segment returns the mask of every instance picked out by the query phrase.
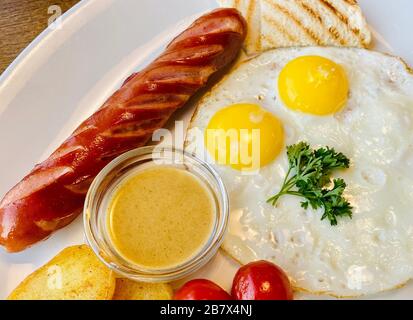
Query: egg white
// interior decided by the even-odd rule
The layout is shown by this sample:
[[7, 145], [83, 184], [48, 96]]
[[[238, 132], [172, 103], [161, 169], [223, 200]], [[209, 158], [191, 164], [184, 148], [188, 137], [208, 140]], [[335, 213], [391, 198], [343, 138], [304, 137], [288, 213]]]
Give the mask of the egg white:
[[[246, 175], [227, 166], [214, 166], [221, 175], [229, 191], [230, 203], [230, 220], [228, 232], [223, 247], [229, 254], [242, 263], [260, 259], [270, 260], [282, 267], [291, 278], [295, 287], [316, 293], [325, 293], [337, 296], [356, 296], [375, 293], [399, 286], [413, 278], [413, 76], [400, 59], [379, 53], [361, 49], [308, 47], [280, 49], [267, 52], [241, 64], [201, 100], [187, 135], [187, 150], [207, 160], [212, 161], [205, 149], [202, 133], [215, 113], [222, 108], [237, 103], [245, 102], [256, 103], [276, 115], [283, 123], [286, 134], [285, 146], [306, 140], [312, 147], [327, 146], [332, 147], [351, 158], [351, 168], [335, 173], [349, 184], [345, 195], [353, 206], [353, 219], [344, 218], [339, 220], [338, 226], [331, 226], [327, 220], [321, 221], [322, 210], [303, 209], [300, 205], [301, 197], [283, 196], [274, 208], [266, 203], [267, 199], [279, 191], [288, 167], [285, 151], [270, 164], [255, 174]], [[327, 116], [313, 116], [288, 109], [280, 100], [277, 85], [279, 73], [290, 60], [302, 55], [319, 55], [330, 59], [344, 67], [349, 80], [350, 96], [344, 108], [338, 113]]]

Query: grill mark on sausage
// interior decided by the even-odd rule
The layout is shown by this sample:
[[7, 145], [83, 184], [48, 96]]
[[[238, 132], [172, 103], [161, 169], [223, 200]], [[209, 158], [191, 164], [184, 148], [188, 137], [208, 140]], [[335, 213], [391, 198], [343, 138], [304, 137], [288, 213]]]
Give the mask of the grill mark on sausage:
[[213, 45], [201, 45], [194, 47], [182, 49], [180, 50], [176, 49], [161, 56], [157, 61], [157, 63], [166, 63], [170, 64], [174, 63], [179, 64], [191, 64], [200, 63], [200, 60], [202, 60], [204, 64], [208, 62], [208, 60], [218, 55], [224, 50], [223, 46], [219, 44]]
[[145, 135], [149, 131], [153, 129], [157, 130], [159, 122], [163, 121], [163, 118], [155, 118], [144, 121], [140, 120], [134, 122], [118, 125], [111, 128], [102, 133], [102, 136], [109, 137], [130, 137], [132, 136], [137, 137]]

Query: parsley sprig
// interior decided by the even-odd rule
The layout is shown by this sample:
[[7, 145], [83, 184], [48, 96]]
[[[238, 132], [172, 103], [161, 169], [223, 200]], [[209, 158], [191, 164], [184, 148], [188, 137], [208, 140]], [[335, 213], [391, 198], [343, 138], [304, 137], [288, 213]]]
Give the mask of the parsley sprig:
[[331, 187], [331, 175], [334, 170], [338, 169], [349, 168], [350, 161], [344, 154], [336, 152], [333, 148], [326, 147], [314, 150], [305, 142], [300, 143], [287, 147], [287, 152], [289, 163], [289, 169], [286, 175], [281, 189], [279, 193], [270, 198], [267, 202], [275, 206], [280, 197], [284, 195], [292, 195], [306, 198], [301, 202], [301, 206], [306, 209], [311, 206], [312, 209], [324, 208], [324, 213], [321, 220], [328, 219], [331, 225], [337, 225], [337, 219], [340, 217], [347, 217], [352, 218], [352, 208], [349, 202], [342, 195], [347, 185], [343, 179], [334, 179]]

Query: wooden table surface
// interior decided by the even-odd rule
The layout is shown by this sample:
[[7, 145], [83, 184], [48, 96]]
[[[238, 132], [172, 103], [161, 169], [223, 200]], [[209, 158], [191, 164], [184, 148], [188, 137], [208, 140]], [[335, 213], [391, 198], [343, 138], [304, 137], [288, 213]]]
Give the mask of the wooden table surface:
[[81, 0], [0, 0], [0, 75], [7, 67], [30, 42], [48, 26], [49, 18], [53, 15], [48, 13], [49, 6], [58, 5], [63, 13]]

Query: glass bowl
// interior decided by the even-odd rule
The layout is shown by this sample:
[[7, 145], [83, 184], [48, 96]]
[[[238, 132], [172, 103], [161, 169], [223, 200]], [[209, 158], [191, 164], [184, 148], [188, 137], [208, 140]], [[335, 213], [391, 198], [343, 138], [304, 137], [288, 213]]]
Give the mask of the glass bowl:
[[[210, 165], [180, 149], [151, 146], [133, 150], [122, 155], [114, 160], [103, 169], [94, 180], [87, 194], [84, 209], [84, 228], [87, 241], [101, 261], [117, 273], [132, 280], [147, 282], [167, 282], [176, 280], [186, 277], [206, 264], [215, 255], [221, 244], [227, 227], [229, 212], [227, 191], [219, 175]], [[165, 269], [146, 269], [129, 261], [122, 257], [113, 244], [107, 226], [108, 208], [115, 189], [126, 178], [134, 175], [138, 172], [155, 166], [172, 166], [178, 169], [186, 170], [199, 179], [209, 190], [213, 198], [215, 206], [213, 227], [210, 235], [206, 243], [193, 257], [177, 266]]]

